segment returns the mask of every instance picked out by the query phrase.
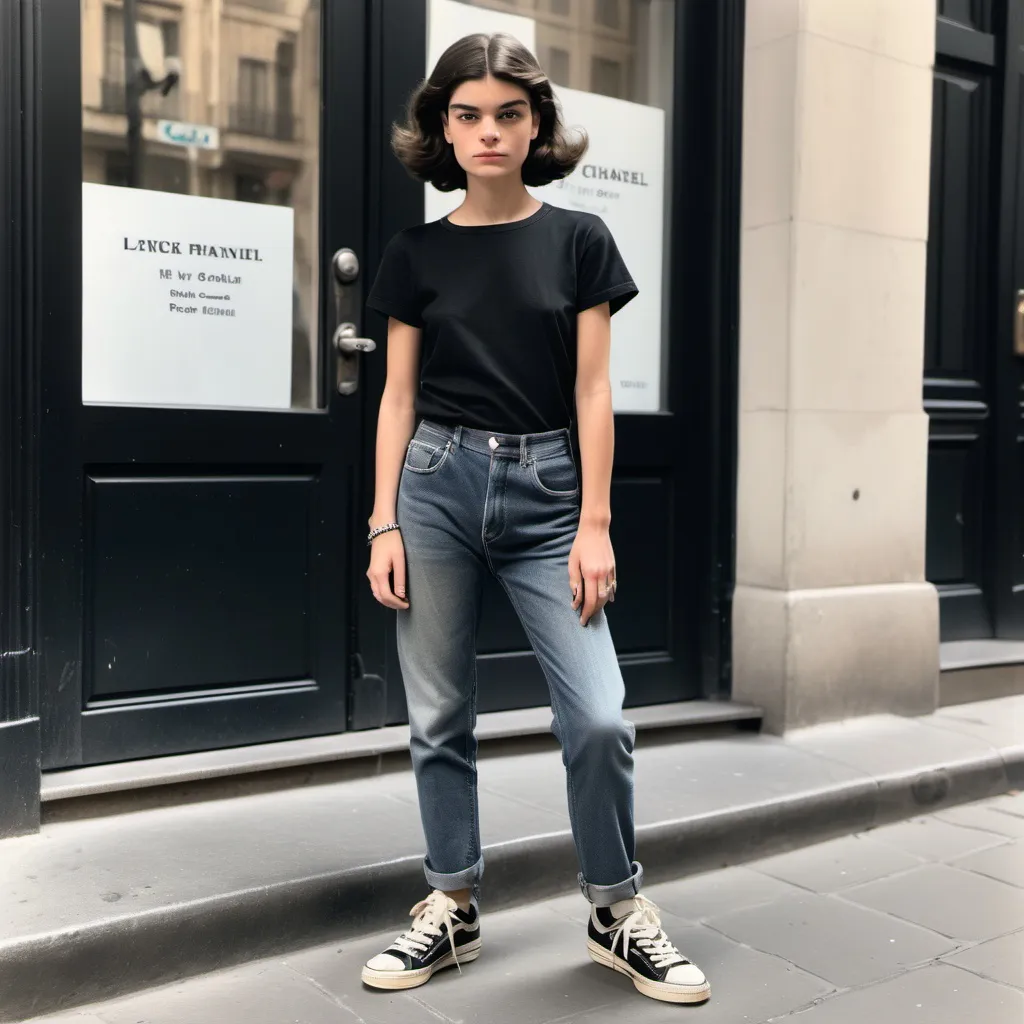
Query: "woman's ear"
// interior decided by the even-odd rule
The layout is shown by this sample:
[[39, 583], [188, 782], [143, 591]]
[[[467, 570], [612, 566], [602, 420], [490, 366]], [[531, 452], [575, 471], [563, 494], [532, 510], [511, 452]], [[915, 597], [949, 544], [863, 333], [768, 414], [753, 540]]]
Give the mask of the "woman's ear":
[[540, 122], [540, 115], [539, 111], [533, 110], [532, 119], [533, 126], [531, 136], [531, 140], [536, 140], [539, 134]]
[[441, 116], [443, 131], [446, 142], [451, 144], [452, 140], [449, 131], [449, 125], [447, 112], [442, 111], [440, 116]]

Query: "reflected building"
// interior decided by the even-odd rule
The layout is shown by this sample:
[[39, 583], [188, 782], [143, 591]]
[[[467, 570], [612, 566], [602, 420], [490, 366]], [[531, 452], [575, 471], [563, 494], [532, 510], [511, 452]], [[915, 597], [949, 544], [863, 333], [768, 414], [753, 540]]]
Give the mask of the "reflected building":
[[536, 23], [536, 56], [555, 84], [662, 108], [667, 111], [671, 108], [674, 0], [469, 0], [473, 5], [532, 18]]

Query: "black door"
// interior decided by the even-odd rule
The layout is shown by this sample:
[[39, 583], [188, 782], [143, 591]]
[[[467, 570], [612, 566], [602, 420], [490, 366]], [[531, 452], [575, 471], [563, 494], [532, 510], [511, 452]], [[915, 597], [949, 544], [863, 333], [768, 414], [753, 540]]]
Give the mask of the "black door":
[[[427, 71], [429, 14], [458, 32], [505, 30], [525, 34], [556, 85], [636, 104], [639, 117], [654, 108], [664, 111], [664, 163], [651, 185], [665, 188], [663, 219], [649, 226], [649, 245], [661, 249], [661, 280], [638, 278], [642, 291], [660, 285], [664, 304], [657, 337], [624, 337], [614, 344], [633, 347], [639, 364], [644, 346], [655, 345], [661, 372], [636, 381], [630, 367], [612, 377], [615, 388], [647, 387], [644, 411], [619, 411], [612, 496], [613, 532], [620, 586], [611, 622], [626, 681], [628, 706], [721, 695], [727, 684], [733, 541], [736, 306], [737, 302], [739, 145], [743, 6], [741, 2], [656, 4], [640, 0], [561, 0], [519, 12], [529, 20], [508, 28], [478, 21], [481, 6], [507, 11], [507, 5], [480, 0], [460, 5], [414, 0], [379, 0], [373, 7], [370, 180], [371, 246], [381, 246], [394, 232], [430, 217], [422, 186], [409, 179], [389, 150], [389, 126], [403, 116], [410, 92]], [[547, 704], [547, 687], [513, 610], [499, 586], [487, 589], [479, 635], [479, 711], [494, 711]], [[378, 615], [366, 588], [358, 589], [360, 674], [353, 684], [352, 726], [362, 728], [405, 721], [405, 707], [391, 618]], [[383, 386], [384, 361], [367, 362], [367, 394], [376, 397]], [[608, 161], [628, 169], [636, 157], [625, 139]], [[379, 339], [387, 329], [382, 317], [367, 316], [368, 332]], [[587, 125], [596, 155], [603, 127], [600, 119]], [[364, 433], [372, 433], [375, 410], [368, 401]], [[381, 249], [369, 253], [374, 265]]]
[[[331, 257], [342, 246], [361, 250], [365, 236], [365, 16], [361, 3], [188, 3], [172, 6], [75, 0], [43, 0], [40, 68], [41, 311], [43, 319], [40, 631], [43, 673], [44, 764], [55, 767], [244, 744], [343, 730], [352, 653], [351, 588], [359, 573], [364, 520], [359, 488], [364, 392], [338, 394], [339, 359], [329, 342], [340, 318], [358, 324], [360, 279], [339, 292]], [[147, 258], [181, 324], [177, 362], [168, 363], [150, 341], [163, 313], [130, 292], [97, 313], [94, 291], [82, 297], [94, 261], [104, 261], [95, 224], [83, 224], [83, 180], [88, 194], [120, 203], [122, 193], [102, 190], [136, 184], [144, 201], [123, 245]], [[252, 224], [251, 240], [275, 217], [290, 217], [291, 264], [267, 284], [285, 290], [284, 328], [250, 315], [263, 299], [255, 275], [257, 241], [215, 236], [223, 209]], [[206, 196], [210, 233], [199, 233], [227, 262], [160, 245], [148, 255], [151, 206]], [[216, 347], [228, 334], [202, 333], [207, 300], [218, 303], [217, 316], [249, 316], [244, 344], [229, 367]], [[248, 396], [241, 380], [268, 380], [282, 400], [273, 411]], [[178, 382], [146, 377], [136, 359], [186, 372]], [[206, 266], [217, 285], [198, 290], [178, 273]], [[359, 378], [356, 356], [339, 365], [342, 376]], [[151, 385], [163, 400], [137, 400]], [[95, 401], [97, 379], [106, 380], [103, 400]], [[181, 238], [196, 240], [194, 222]], [[107, 346], [118, 331], [122, 348]]]
[[1021, 90], [1024, 80], [1024, 4], [1021, 0], [940, 0], [935, 77], [927, 296], [924, 402], [930, 418], [927, 548], [927, 576], [939, 589], [942, 640], [1024, 637], [1024, 573], [1022, 535], [1023, 406], [1024, 334], [1016, 344], [1016, 329], [1024, 324], [1019, 289], [1024, 288], [1024, 171]]
[[[372, 501], [372, 442], [384, 371], [384, 322], [360, 316], [362, 295], [390, 235], [427, 215], [423, 188], [408, 178], [389, 152], [390, 128], [426, 67], [429, 12], [445, 12], [444, 0], [390, 0], [152, 4], [141, 0], [42, 0], [39, 79], [40, 311], [43, 326], [40, 622], [45, 766], [56, 767], [260, 742], [405, 721], [404, 699], [394, 643], [394, 616], [375, 605], [365, 584], [365, 525]], [[621, 585], [614, 624], [631, 706], [727, 691], [733, 524], [742, 4], [564, 1], [536, 9], [537, 52], [557, 84], [665, 111], [662, 217], [662, 325], [646, 354], [660, 364], [645, 410], [619, 413], [612, 516]], [[290, 397], [273, 412], [236, 399], [228, 409], [212, 403], [95, 400], [97, 336], [95, 291], [81, 288], [100, 258], [83, 232], [83, 185], [247, 203], [255, 224], [271, 206], [293, 211], [294, 249]], [[506, 598], [496, 587], [489, 593], [480, 638], [480, 711], [547, 704], [546, 686]], [[338, 358], [330, 342], [342, 320], [380, 344], [357, 368], [358, 391], [337, 393]], [[124, 368], [134, 368], [131, 293], [101, 313], [118, 319]], [[237, 365], [240, 376], [257, 366], [265, 345], [282, 340], [268, 322], [259, 324]], [[355, 249], [363, 273], [339, 293], [331, 257], [342, 246]], [[200, 381], [206, 353], [185, 333], [175, 370], [192, 365]], [[131, 77], [135, 46], [147, 77]], [[140, 225], [127, 245], [153, 241]], [[151, 342], [140, 320], [139, 349]], [[630, 164], [625, 149], [612, 162]]]
[[1001, 145], [999, 155], [999, 209], [995, 274], [996, 352], [994, 363], [997, 392], [995, 427], [997, 434], [993, 487], [996, 496], [994, 533], [995, 635], [1000, 638], [1024, 640], [1024, 196], [1024, 101], [1024, 1], [1007, 0], [1002, 68], [1003, 100], [1000, 116]]

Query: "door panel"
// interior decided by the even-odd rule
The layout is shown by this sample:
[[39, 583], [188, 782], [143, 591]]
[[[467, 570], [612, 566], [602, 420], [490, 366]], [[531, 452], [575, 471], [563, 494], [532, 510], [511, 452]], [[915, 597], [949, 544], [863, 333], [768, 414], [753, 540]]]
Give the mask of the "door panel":
[[143, 688], [148, 695], [181, 693], [184, 684], [196, 688], [259, 685], [314, 677], [309, 585], [316, 556], [313, 533], [316, 476], [244, 475], [127, 477], [92, 475], [87, 476], [85, 569], [86, 645], [83, 686], [87, 705], [116, 698], [132, 698]]
[[[93, 0], [44, 0], [42, 6], [42, 188], [47, 196], [42, 223], [45, 341], [41, 500], [42, 582], [40, 607], [44, 677], [44, 762], [49, 767], [176, 753], [344, 730], [351, 652], [350, 586], [357, 549], [354, 534], [364, 394], [338, 395], [330, 339], [336, 315], [330, 257], [337, 248], [365, 246], [363, 6], [269, 1], [216, 5], [190, 0], [172, 8], [135, 2], [141, 56], [153, 78], [178, 69], [166, 98], [151, 89], [142, 97], [136, 144], [125, 56], [125, 10]], [[137, 178], [143, 188], [292, 208], [295, 227], [290, 338], [252, 333], [251, 358], [268, 342], [291, 348], [291, 411], [83, 405], [82, 289], [78, 259], [95, 259], [82, 232], [82, 180], [120, 187]], [[169, 116], [218, 130], [218, 144], [200, 148], [179, 145], [159, 121]], [[110, 316], [134, 315], [129, 299]]]

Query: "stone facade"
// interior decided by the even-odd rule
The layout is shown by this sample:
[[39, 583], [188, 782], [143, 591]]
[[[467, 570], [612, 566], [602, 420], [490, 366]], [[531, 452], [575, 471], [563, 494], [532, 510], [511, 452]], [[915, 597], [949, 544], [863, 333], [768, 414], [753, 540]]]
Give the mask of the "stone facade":
[[761, 704], [771, 731], [877, 711], [928, 712], [937, 704], [938, 656], [938, 595], [925, 578], [927, 416], [921, 407], [935, 0], [747, 0], [744, 106], [737, 577], [734, 611], [734, 698]]

